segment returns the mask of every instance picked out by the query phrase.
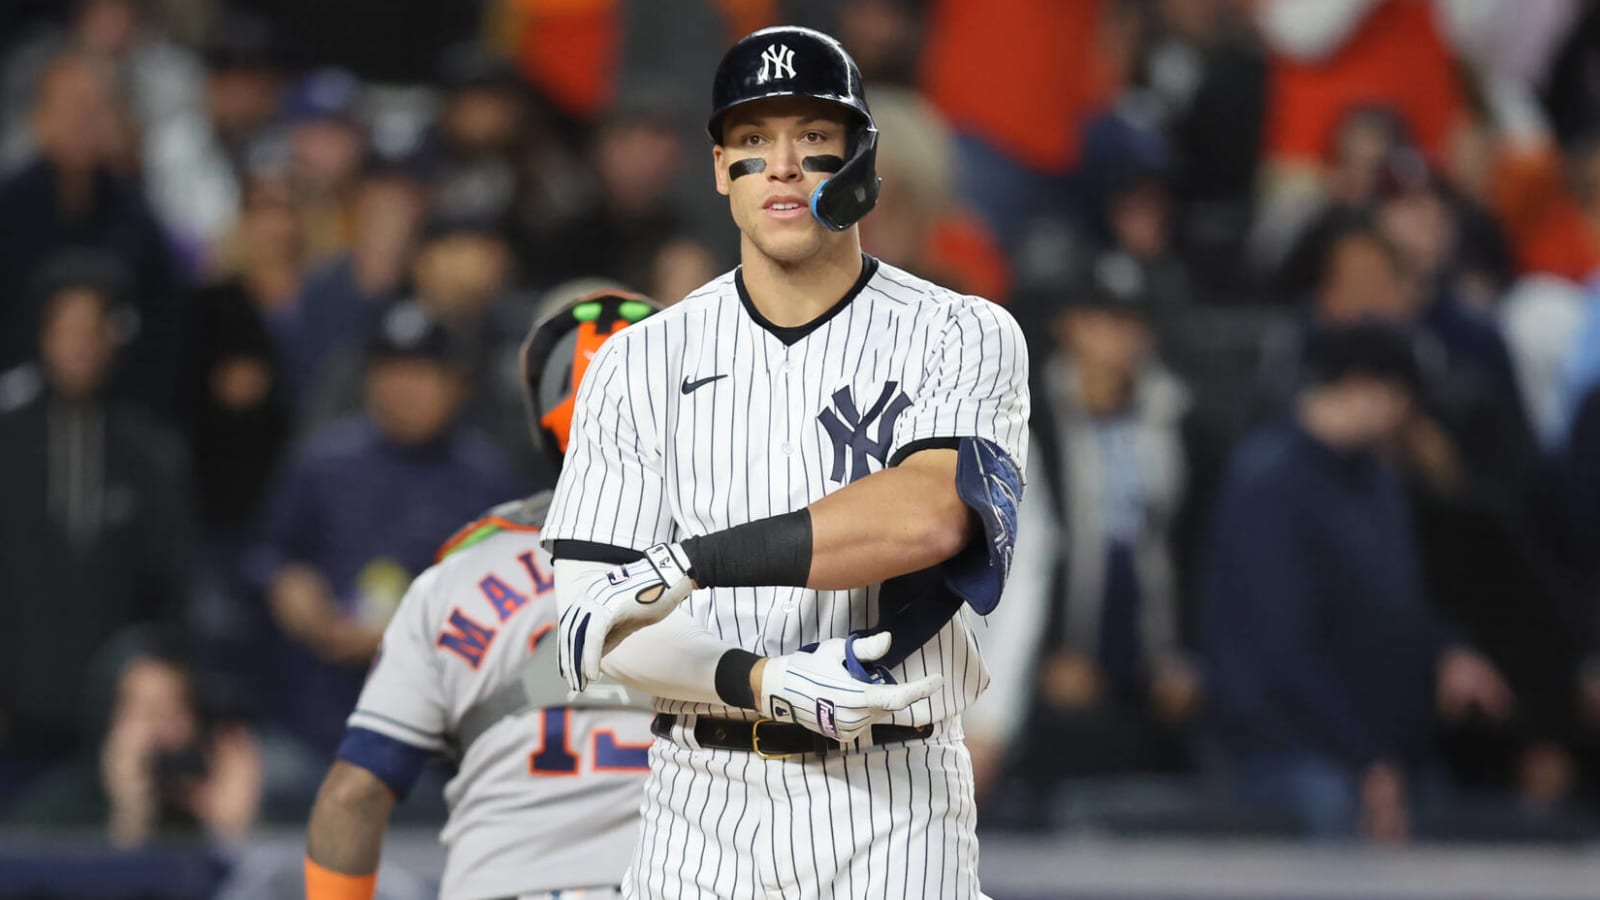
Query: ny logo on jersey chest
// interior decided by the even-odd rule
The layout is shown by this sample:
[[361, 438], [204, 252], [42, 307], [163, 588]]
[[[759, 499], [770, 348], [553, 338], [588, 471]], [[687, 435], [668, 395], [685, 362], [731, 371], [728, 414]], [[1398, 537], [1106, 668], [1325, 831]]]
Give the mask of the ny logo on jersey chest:
[[[818, 417], [834, 446], [834, 461], [830, 480], [839, 483], [853, 482], [870, 473], [868, 457], [884, 464], [893, 439], [895, 422], [911, 402], [904, 393], [898, 391], [898, 382], [891, 381], [885, 383], [876, 400], [864, 414], [860, 413], [849, 387], [841, 388], [832, 395], [833, 407], [824, 409]], [[875, 422], [876, 438], [871, 434]]]

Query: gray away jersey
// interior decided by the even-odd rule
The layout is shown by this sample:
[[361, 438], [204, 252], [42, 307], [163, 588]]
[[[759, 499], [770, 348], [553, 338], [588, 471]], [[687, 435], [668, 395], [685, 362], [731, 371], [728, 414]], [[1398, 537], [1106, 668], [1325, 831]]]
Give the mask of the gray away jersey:
[[[995, 441], [1024, 467], [1028, 411], [1027, 356], [1021, 332], [1007, 311], [981, 298], [958, 294], [870, 258], [850, 295], [790, 344], [747, 302], [737, 270], [721, 276], [667, 310], [620, 332], [599, 349], [580, 387], [567, 459], [546, 524], [544, 539], [592, 542], [638, 550], [799, 509], [922, 448], [969, 436]], [[682, 608], [722, 638], [760, 655], [778, 655], [877, 624], [882, 584], [849, 591], [817, 591], [792, 587], [724, 588], [696, 591]], [[937, 672], [946, 676], [942, 691], [893, 716], [894, 724], [920, 725], [953, 717], [982, 692], [988, 679], [969, 620], [967, 608], [891, 672], [901, 682]], [[657, 700], [658, 710], [751, 718], [755, 713], [712, 705]]]
[[[448, 850], [442, 895], [453, 900], [477, 900], [558, 889], [619, 885], [635, 840], [649, 745], [648, 713], [639, 710], [555, 708], [529, 711], [499, 719], [467, 747], [445, 793], [450, 815], [440, 838]], [[534, 529], [503, 530], [452, 554], [416, 578], [386, 630], [381, 652], [348, 723], [429, 751], [453, 752], [466, 713], [516, 678], [531, 653], [555, 655], [554, 641], [539, 642], [556, 621], [551, 561]]]

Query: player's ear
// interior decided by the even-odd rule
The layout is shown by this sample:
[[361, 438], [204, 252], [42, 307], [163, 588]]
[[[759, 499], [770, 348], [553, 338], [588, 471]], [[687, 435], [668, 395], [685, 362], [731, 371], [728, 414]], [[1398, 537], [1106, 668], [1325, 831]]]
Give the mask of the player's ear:
[[729, 178], [725, 162], [725, 151], [721, 143], [712, 147], [715, 183], [718, 193], [725, 196], [729, 195]]

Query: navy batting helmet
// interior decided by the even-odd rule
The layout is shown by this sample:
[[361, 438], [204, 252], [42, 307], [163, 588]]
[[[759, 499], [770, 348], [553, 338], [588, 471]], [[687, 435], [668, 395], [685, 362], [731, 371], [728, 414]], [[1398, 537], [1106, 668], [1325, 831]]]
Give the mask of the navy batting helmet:
[[578, 387], [595, 352], [613, 333], [662, 309], [658, 303], [645, 296], [617, 288], [602, 288], [556, 304], [537, 320], [521, 347], [522, 370], [535, 450], [550, 464], [552, 473], [559, 470], [567, 448]]
[[820, 184], [811, 194], [810, 207], [817, 220], [830, 230], [841, 231], [861, 220], [876, 204], [881, 180], [874, 171], [878, 133], [867, 104], [860, 69], [836, 39], [815, 30], [792, 26], [780, 26], [759, 30], [741, 39], [725, 55], [715, 73], [708, 130], [714, 143], [723, 143], [722, 124], [727, 112], [746, 103], [768, 98], [796, 96], [828, 101], [846, 110], [850, 120], [847, 147], [849, 157], [835, 174]]

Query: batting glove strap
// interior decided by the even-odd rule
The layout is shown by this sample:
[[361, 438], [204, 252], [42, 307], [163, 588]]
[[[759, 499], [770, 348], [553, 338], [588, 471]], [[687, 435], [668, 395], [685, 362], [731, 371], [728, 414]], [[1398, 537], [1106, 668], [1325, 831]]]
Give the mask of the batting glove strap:
[[639, 628], [662, 619], [693, 590], [694, 585], [688, 573], [689, 562], [680, 545], [663, 543], [651, 546], [645, 551], [643, 559], [613, 568], [587, 586], [582, 596], [563, 611], [560, 621], [559, 668], [573, 690], [583, 690], [590, 679], [598, 677], [601, 658], [617, 642]]

